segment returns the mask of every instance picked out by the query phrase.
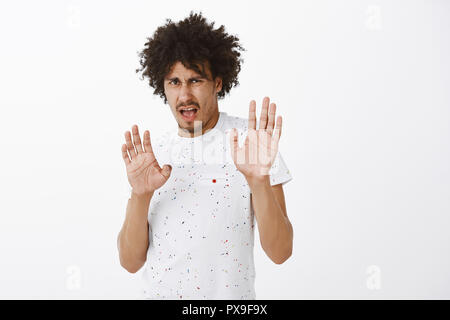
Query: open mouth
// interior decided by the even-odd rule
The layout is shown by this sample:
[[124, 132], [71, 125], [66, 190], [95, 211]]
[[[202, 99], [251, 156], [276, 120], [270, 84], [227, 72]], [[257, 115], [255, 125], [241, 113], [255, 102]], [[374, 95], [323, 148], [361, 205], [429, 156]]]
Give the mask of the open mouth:
[[196, 114], [198, 110], [199, 109], [193, 108], [189, 108], [181, 110], [180, 109], [180, 114], [181, 114], [184, 120], [189, 121], [193, 121], [195, 118]]

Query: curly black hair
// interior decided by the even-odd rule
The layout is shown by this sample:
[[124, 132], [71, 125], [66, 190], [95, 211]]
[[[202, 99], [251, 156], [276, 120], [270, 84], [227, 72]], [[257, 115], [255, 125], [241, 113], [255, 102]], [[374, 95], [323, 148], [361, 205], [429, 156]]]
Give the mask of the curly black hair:
[[[239, 37], [227, 34], [223, 25], [214, 30], [214, 22], [208, 24], [202, 14], [197, 14], [191, 11], [189, 17], [175, 24], [170, 19], [166, 19], [166, 24], [157, 28], [152, 37], [148, 38], [142, 51], [138, 52], [141, 68], [136, 69], [136, 73], [142, 72], [142, 80], [148, 76], [150, 86], [154, 88], [154, 94], [160, 96], [167, 104], [167, 99], [164, 92], [164, 78], [178, 60], [187, 68], [193, 70], [206, 78], [205, 63], [209, 65], [213, 81], [217, 76], [222, 78], [222, 89], [217, 95], [220, 100], [235, 86], [239, 85], [238, 76], [243, 60], [239, 50], [246, 51], [239, 43]], [[197, 64], [202, 65], [201, 70]]]

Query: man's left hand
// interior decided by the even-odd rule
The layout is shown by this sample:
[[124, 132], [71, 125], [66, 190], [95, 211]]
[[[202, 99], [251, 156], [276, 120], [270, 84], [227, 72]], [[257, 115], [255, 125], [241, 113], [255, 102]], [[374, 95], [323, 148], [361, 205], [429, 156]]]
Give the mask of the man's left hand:
[[242, 147], [239, 147], [237, 131], [235, 128], [231, 131], [230, 137], [231, 151], [232, 158], [238, 170], [244, 175], [247, 180], [258, 181], [262, 181], [269, 178], [269, 171], [275, 159], [278, 149], [278, 145], [281, 134], [282, 124], [282, 116], [276, 117], [276, 127], [274, 128], [275, 122], [276, 104], [271, 102], [269, 110], [270, 97], [264, 97], [263, 102], [259, 125], [259, 129], [256, 131], [256, 101], [252, 100], [249, 107], [248, 132], [246, 139]]

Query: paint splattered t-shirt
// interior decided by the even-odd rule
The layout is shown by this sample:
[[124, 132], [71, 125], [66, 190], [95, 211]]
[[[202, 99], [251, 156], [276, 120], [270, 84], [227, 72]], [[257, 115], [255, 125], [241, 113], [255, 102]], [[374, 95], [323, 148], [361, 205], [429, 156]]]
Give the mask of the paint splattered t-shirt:
[[[202, 135], [194, 138], [180, 137], [177, 129], [167, 131], [152, 142], [152, 148], [160, 165], [172, 164], [172, 173], [167, 182], [159, 189], [155, 191], [150, 204], [148, 216], [149, 226], [149, 245], [145, 267], [142, 274], [144, 299], [255, 299], [255, 271], [253, 254], [255, 221], [253, 207], [250, 200], [250, 189], [244, 176], [237, 169], [231, 157], [229, 134], [232, 128], [238, 128], [239, 143], [241, 147], [247, 133], [248, 119], [228, 115], [221, 111], [216, 126]], [[269, 172], [271, 185], [283, 184], [293, 179], [279, 152]]]

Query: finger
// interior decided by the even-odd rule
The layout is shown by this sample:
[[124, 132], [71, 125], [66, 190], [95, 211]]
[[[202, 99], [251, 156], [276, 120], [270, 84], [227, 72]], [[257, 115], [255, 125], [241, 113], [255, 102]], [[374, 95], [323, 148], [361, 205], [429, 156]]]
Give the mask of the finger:
[[280, 116], [277, 117], [276, 126], [272, 139], [272, 146], [278, 146], [278, 143], [280, 139], [282, 128], [282, 117]]
[[256, 132], [256, 130], [249, 130], [247, 133], [247, 135], [244, 141], [244, 144], [243, 144], [245, 148], [248, 148], [249, 144], [249, 140], [250, 132]]
[[271, 103], [270, 105], [269, 112], [268, 120], [267, 129], [266, 129], [269, 135], [272, 136], [273, 131], [275, 123], [276, 105], [275, 103]]
[[258, 131], [254, 130], [250, 130], [248, 133], [247, 140], [247, 145], [246, 150], [248, 150], [249, 165], [250, 164], [257, 164], [258, 162]]
[[143, 151], [140, 137], [138, 127], [139, 126], [135, 125], [132, 127], [133, 137], [133, 141], [136, 148], [137, 153], [143, 153]]
[[268, 109], [270, 100], [269, 97], [265, 97], [263, 100], [262, 111], [261, 110], [260, 120], [259, 129], [266, 129], [268, 118]]
[[130, 155], [131, 160], [133, 160], [136, 156], [136, 152], [133, 144], [131, 140], [131, 135], [129, 131], [126, 131], [125, 134], [125, 138], [128, 151]]
[[121, 149], [122, 153], [122, 156], [126, 165], [130, 164], [131, 162], [128, 155], [127, 149], [127, 145], [125, 144], [123, 144]]
[[151, 145], [150, 133], [147, 129], [144, 133], [143, 138], [143, 144], [145, 152], [153, 154], [152, 146]]
[[282, 131], [282, 118], [280, 114], [279, 119], [278, 121], [277, 119], [277, 124], [279, 121], [279, 130], [278, 139], [280, 139]]
[[256, 102], [257, 101], [253, 100], [250, 102], [249, 111], [248, 128], [251, 129], [255, 129], [256, 131]]
[[163, 167], [160, 171], [163, 176], [167, 179], [169, 178], [172, 171], [172, 166], [168, 164], [164, 164], [166, 165], [163, 165]]

